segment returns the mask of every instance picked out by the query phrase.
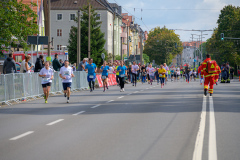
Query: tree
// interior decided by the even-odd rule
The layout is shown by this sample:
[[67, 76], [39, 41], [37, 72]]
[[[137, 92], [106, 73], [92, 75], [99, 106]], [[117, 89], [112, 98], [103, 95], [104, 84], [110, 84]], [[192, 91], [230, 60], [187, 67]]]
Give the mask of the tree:
[[146, 64], [150, 62], [149, 57], [147, 54], [143, 54], [144, 63]]
[[[29, 35], [33, 35], [38, 33], [38, 27], [36, 23], [37, 14], [27, 5], [22, 3], [22, 1], [18, 2], [17, 0], [12, 0], [10, 1], [1, 1], [0, 6], [0, 55], [4, 54], [3, 53], [2, 51], [7, 49], [5, 48], [11, 45], [16, 47], [18, 43], [19, 44], [25, 49], [27, 49], [27, 36]], [[30, 3], [34, 6], [36, 6], [36, 4], [34, 3]]]
[[206, 45], [206, 51], [211, 55], [212, 59], [215, 59], [218, 63], [220, 65], [226, 62], [230, 62], [230, 65], [240, 65], [240, 52], [239, 41], [235, 40], [224, 39], [224, 41], [220, 40], [220, 37], [221, 33], [224, 33], [224, 37], [227, 37], [240, 38], [240, 32], [239, 28], [240, 24], [240, 7], [237, 7], [230, 5], [224, 7], [221, 11], [221, 13], [217, 21], [218, 27], [214, 29], [214, 31], [210, 39], [207, 40]]
[[[173, 57], [182, 52], [183, 48], [181, 47], [182, 45], [179, 38], [177, 34], [175, 34], [173, 30], [169, 30], [164, 26], [163, 28], [157, 27], [150, 31], [148, 38], [147, 42], [146, 40], [146, 45], [144, 49], [144, 53], [148, 55], [150, 59], [150, 61], [155, 60], [155, 63], [160, 64], [165, 63], [165, 62], [169, 65], [172, 61]], [[177, 48], [176, 46], [177, 43]]]
[[[98, 20], [100, 19], [94, 9], [93, 10], [91, 6], [91, 22], [90, 20], [91, 26], [91, 30], [90, 28], [91, 34], [91, 58], [93, 58], [95, 64], [98, 66], [102, 65], [102, 61], [101, 54], [104, 53], [107, 59], [108, 56], [106, 51], [104, 47], [106, 41], [104, 38], [104, 33], [101, 32], [100, 27], [102, 22]], [[84, 6], [82, 10], [81, 8], [82, 13], [81, 20], [81, 59], [88, 57], [88, 12], [89, 4], [88, 6]], [[73, 26], [72, 25], [71, 30], [69, 36], [69, 46], [68, 44], [69, 59], [71, 63], [75, 63], [77, 59], [77, 27]], [[77, 17], [76, 20], [77, 24], [78, 22]]]

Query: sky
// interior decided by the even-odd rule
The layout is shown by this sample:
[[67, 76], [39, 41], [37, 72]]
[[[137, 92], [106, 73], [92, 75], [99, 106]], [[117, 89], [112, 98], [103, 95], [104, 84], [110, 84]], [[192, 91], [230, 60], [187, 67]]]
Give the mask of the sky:
[[[169, 29], [200, 30], [212, 30], [217, 27], [217, 22], [221, 9], [225, 6], [230, 4], [234, 6], [240, 6], [240, 0], [107, 0], [111, 3], [116, 3], [124, 8], [122, 8], [122, 13], [127, 13], [135, 16], [135, 23], [139, 24], [143, 28], [141, 29], [149, 31], [157, 26], [161, 27], [165, 26]], [[180, 38], [182, 42], [192, 41], [192, 34], [197, 34], [193, 36], [198, 39], [201, 32], [197, 31], [185, 31], [175, 30], [176, 34], [180, 35]], [[211, 31], [202, 32], [209, 35], [203, 35], [203, 42], [210, 38], [213, 32]], [[195, 38], [194, 41], [198, 41]], [[142, 16], [142, 21], [140, 20]]]

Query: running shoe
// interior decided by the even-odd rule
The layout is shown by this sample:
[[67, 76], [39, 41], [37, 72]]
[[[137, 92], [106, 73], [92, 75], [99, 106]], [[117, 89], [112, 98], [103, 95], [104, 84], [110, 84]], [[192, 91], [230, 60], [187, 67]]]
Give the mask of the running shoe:
[[203, 83], [199, 84], [202, 85], [202, 84]]
[[134, 85], [135, 84], [131, 85], [134, 86]]
[[64, 97], [66, 97], [66, 93], [64, 93]]
[[123, 87], [122, 92], [125, 92], [124, 88]]
[[108, 86], [105, 87], [108, 89]]
[[160, 87], [163, 88], [163, 86]]
[[210, 96], [212, 96], [212, 93], [210, 93]]
[[189, 84], [189, 81], [188, 82]]
[[46, 101], [45, 99], [45, 103], [48, 103], [47, 99]]
[[207, 89], [204, 89], [204, 95], [207, 96]]
[[102, 91], [105, 92], [105, 90]]
[[217, 85], [218, 85], [217, 81], [216, 84]]
[[92, 92], [93, 91], [91, 87], [90, 92]]
[[69, 103], [69, 100], [67, 100], [67, 103]]
[[120, 91], [121, 92], [123, 92], [122, 88]]

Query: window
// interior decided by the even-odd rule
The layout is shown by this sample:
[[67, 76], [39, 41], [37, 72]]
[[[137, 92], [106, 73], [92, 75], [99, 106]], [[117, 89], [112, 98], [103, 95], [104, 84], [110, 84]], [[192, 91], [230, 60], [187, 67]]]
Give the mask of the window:
[[57, 45], [57, 50], [62, 50], [62, 45]]
[[62, 20], [62, 14], [57, 14], [57, 20]]
[[62, 36], [62, 29], [57, 29], [57, 36]]
[[102, 19], [101, 18], [101, 14], [97, 14], [96, 17], [98, 17], [98, 20]]
[[75, 20], [75, 14], [70, 14], [70, 20]]

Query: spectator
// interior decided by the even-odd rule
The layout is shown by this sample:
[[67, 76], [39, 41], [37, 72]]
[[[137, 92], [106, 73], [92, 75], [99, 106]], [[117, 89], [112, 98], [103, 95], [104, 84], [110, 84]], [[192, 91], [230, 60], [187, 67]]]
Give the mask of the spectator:
[[74, 63], [72, 67], [74, 72], [75, 70], [76, 72], [76, 63]]
[[231, 66], [230, 68], [230, 78], [233, 79], [234, 71], [234, 70]]
[[85, 69], [86, 63], [86, 59], [84, 57], [83, 61], [82, 61], [79, 63], [77, 71], [83, 71]]
[[43, 62], [43, 55], [40, 55], [39, 58], [37, 58], [35, 65], [34, 73], [35, 72], [40, 72], [43, 67], [44, 67]]
[[58, 54], [55, 54], [55, 58], [52, 63], [53, 65], [54, 70], [56, 71], [60, 71], [60, 69], [62, 66], [58, 60]]
[[31, 58], [31, 56], [27, 55], [25, 61], [24, 67], [24, 71], [22, 72], [26, 73], [30, 73], [30, 71], [33, 67], [34, 66], [29, 67], [28, 61], [29, 62]]
[[59, 61], [62, 67], [63, 63], [62, 59], [61, 58]]
[[16, 66], [15, 62], [12, 57], [14, 56], [10, 53], [8, 58], [4, 61], [3, 68], [3, 74], [16, 73], [17, 69], [16, 71]]

